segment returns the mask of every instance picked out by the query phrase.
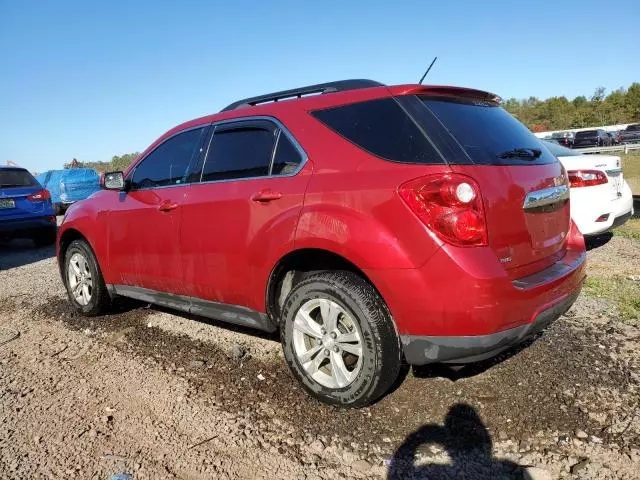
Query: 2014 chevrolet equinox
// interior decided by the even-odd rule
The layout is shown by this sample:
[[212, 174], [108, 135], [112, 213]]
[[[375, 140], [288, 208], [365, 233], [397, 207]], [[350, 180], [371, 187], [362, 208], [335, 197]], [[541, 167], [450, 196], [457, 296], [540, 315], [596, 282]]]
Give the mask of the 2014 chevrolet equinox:
[[58, 234], [59, 267], [74, 308], [86, 315], [101, 315], [117, 294], [267, 331], [279, 329], [285, 357], [294, 376], [310, 394], [327, 403], [355, 407], [375, 402], [397, 380], [402, 362], [418, 365], [434, 362], [464, 363], [487, 358], [537, 333], [571, 307], [584, 280], [585, 250], [583, 238], [570, 219], [567, 177], [557, 159], [523, 126], [499, 106], [499, 98], [483, 91], [443, 86], [404, 85], [389, 87], [369, 80], [351, 80], [317, 85], [238, 101], [218, 113], [179, 125], [154, 142], [125, 172], [106, 174], [101, 192], [69, 209]]

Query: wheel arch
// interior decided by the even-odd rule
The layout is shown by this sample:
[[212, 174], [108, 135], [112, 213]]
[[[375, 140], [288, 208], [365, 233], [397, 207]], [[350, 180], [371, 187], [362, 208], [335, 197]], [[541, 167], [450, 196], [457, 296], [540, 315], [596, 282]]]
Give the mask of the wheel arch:
[[302, 248], [290, 252], [280, 258], [270, 273], [267, 284], [265, 302], [267, 314], [275, 323], [280, 324], [280, 309], [287, 295], [295, 285], [312, 272], [334, 270], [349, 271], [361, 277], [374, 288], [385, 304], [384, 298], [374, 283], [361, 268], [348, 258], [329, 250], [318, 248]]

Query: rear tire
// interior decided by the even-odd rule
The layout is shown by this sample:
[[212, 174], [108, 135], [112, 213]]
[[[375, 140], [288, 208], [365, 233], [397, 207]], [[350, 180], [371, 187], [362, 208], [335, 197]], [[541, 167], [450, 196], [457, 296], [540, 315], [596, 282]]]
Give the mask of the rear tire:
[[33, 238], [34, 243], [39, 247], [49, 246], [55, 244], [57, 231], [55, 227], [49, 228], [43, 229], [35, 234]]
[[74, 240], [69, 246], [64, 255], [64, 261], [63, 276], [70, 302], [75, 310], [85, 316], [96, 316], [106, 312], [112, 302], [108, 292], [99, 266], [93, 250], [85, 240]]
[[285, 301], [282, 312], [281, 340], [286, 361], [293, 375], [310, 395], [322, 402], [338, 406], [356, 408], [365, 406], [379, 399], [393, 386], [399, 374], [402, 363], [401, 349], [392, 319], [381, 297], [369, 283], [354, 273], [343, 271], [328, 271], [310, 275], [293, 288]]

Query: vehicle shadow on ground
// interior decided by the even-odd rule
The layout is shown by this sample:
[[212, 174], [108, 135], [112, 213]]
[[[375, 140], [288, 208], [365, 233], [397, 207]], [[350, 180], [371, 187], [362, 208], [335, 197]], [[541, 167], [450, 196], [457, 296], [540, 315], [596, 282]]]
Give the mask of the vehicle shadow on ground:
[[613, 232], [606, 232], [600, 235], [592, 237], [585, 237], [585, 246], [588, 251], [597, 248], [601, 247], [607, 244], [613, 237]]
[[4, 241], [0, 240], [0, 271], [15, 268], [37, 262], [55, 256], [55, 245], [44, 247], [36, 247], [32, 241], [26, 239], [24, 240], [18, 240]]
[[[472, 406], [462, 403], [457, 403], [450, 408], [442, 425], [428, 424], [411, 433], [397, 449], [392, 457], [388, 470], [388, 480], [415, 479], [440, 479], [463, 478], [484, 479], [509, 478], [520, 479], [525, 478], [525, 469], [519, 465], [510, 461], [497, 459], [492, 456], [492, 440], [487, 428], [477, 412]], [[430, 446], [438, 446], [448, 454], [450, 461], [447, 463], [435, 462], [430, 463], [419, 460], [420, 450], [425, 450]], [[432, 456], [427, 449], [426, 454]]]

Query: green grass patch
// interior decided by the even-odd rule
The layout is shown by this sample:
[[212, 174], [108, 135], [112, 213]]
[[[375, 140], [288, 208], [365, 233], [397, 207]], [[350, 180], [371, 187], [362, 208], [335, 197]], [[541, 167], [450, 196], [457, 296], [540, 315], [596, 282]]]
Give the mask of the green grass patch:
[[613, 235], [640, 241], [640, 218], [633, 218], [628, 220], [625, 224], [612, 230]]
[[607, 278], [591, 276], [587, 278], [584, 288], [584, 293], [589, 296], [606, 298], [614, 303], [619, 310], [620, 316], [625, 322], [636, 326], [640, 326], [640, 281], [633, 280], [620, 276], [616, 276]]
[[640, 153], [636, 153], [639, 151], [632, 151], [632, 153], [626, 155], [620, 154], [623, 164], [623, 174], [625, 179], [629, 185], [634, 195], [640, 195]]

